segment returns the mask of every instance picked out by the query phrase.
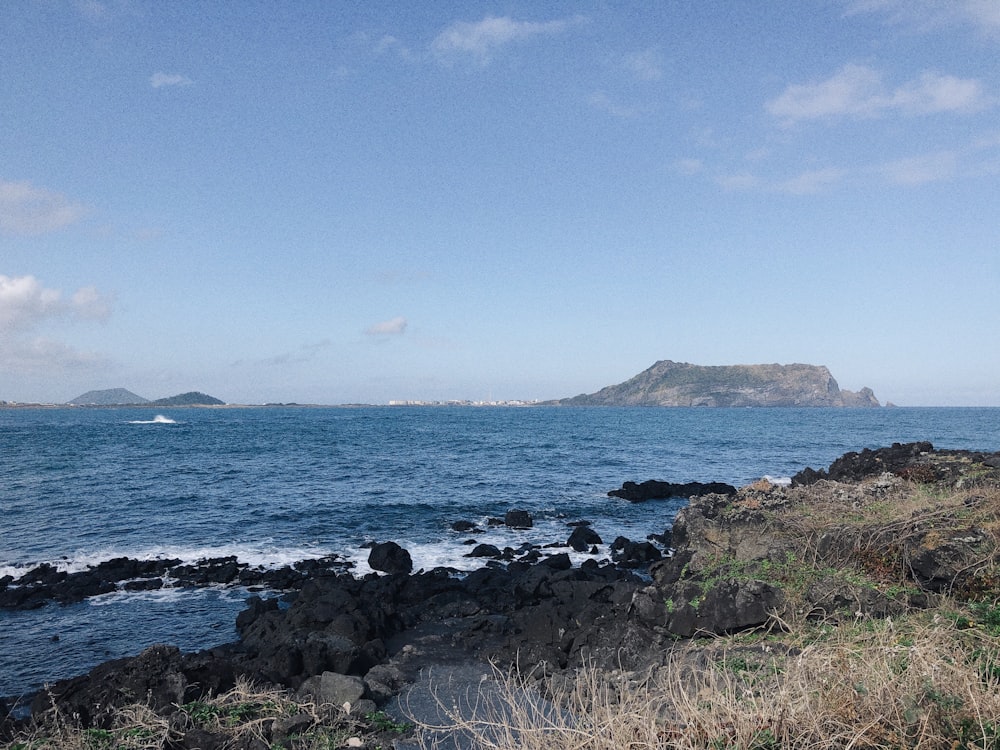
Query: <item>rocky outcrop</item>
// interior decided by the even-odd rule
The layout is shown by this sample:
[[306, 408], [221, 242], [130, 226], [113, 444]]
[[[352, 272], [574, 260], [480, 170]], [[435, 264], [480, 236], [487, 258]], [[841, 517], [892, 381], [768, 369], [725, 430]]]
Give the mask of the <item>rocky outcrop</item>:
[[323, 558], [306, 560], [276, 569], [254, 567], [233, 557], [210, 558], [187, 564], [178, 559], [140, 560], [124, 557], [111, 559], [77, 572], [62, 571], [48, 563], [43, 563], [17, 577], [7, 576], [0, 578], [0, 609], [26, 610], [39, 608], [52, 601], [62, 604], [70, 604], [92, 597], [120, 590], [133, 591], [165, 588], [202, 587], [223, 584], [264, 587], [274, 590], [296, 589], [315, 576], [348, 570], [353, 565], [334, 554]]
[[806, 364], [776, 364], [703, 366], [664, 360], [656, 363], [645, 371], [622, 383], [606, 387], [593, 394], [585, 394], [555, 402], [561, 405], [576, 406], [662, 406], [685, 407], [699, 406], [722, 407], [876, 407], [881, 406], [870, 388], [864, 388], [856, 393], [841, 389], [826, 367]]
[[681, 483], [673, 483], [657, 480], [647, 480], [638, 484], [632, 481], [625, 481], [620, 489], [608, 491], [608, 496], [620, 498], [633, 502], [642, 502], [652, 499], [685, 498], [695, 497], [710, 494], [736, 494], [736, 488], [729, 484], [718, 482], [703, 483], [699, 482]]

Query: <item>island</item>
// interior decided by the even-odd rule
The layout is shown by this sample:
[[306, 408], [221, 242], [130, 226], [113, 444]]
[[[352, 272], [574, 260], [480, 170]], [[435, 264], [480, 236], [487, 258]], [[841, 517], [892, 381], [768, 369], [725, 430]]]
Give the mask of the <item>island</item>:
[[79, 406], [218, 406], [226, 404], [222, 400], [198, 391], [188, 392], [151, 401], [124, 388], [113, 388], [102, 390], [92, 390], [68, 401], [66, 405]]
[[625, 382], [608, 386], [592, 394], [584, 394], [548, 403], [565, 406], [771, 407], [880, 407], [880, 403], [871, 389], [866, 387], [857, 392], [841, 389], [827, 367], [807, 364], [769, 364], [706, 366], [662, 360]]

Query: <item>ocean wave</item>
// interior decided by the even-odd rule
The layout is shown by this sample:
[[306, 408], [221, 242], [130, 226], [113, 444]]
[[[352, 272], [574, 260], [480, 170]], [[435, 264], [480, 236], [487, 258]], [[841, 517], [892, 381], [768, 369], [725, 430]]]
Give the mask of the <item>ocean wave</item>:
[[145, 425], [150, 424], [178, 424], [175, 420], [164, 415], [157, 414], [152, 420], [132, 420], [127, 423], [137, 425], [141, 424]]

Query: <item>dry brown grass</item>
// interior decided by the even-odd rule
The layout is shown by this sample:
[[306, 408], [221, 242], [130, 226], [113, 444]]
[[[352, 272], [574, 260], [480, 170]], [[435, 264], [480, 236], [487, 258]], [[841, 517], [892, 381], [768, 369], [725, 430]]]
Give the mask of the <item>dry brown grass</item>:
[[[465, 739], [461, 746], [476, 750], [606, 750], [610, 749], [755, 750], [850, 748], [918, 748], [922, 750], [964, 750], [1000, 748], [1000, 647], [993, 638], [973, 629], [960, 631], [950, 622], [929, 616], [904, 623], [861, 621], [851, 626], [810, 633], [811, 641], [792, 649], [771, 647], [764, 640], [749, 648], [730, 638], [678, 648], [665, 667], [642, 677], [581, 668], [573, 681], [550, 681], [552, 703], [541, 699], [532, 676], [498, 675], [492, 690], [480, 694], [462, 706], [444, 706], [452, 724], [447, 728]], [[423, 747], [430, 748], [445, 727], [427, 727]]]
[[[1, 750], [159, 750], [171, 746], [191, 730], [203, 730], [223, 739], [224, 747], [280, 747], [292, 750], [331, 750], [342, 747], [375, 747], [369, 740], [378, 730], [369, 719], [348, 713], [340, 706], [322, 705], [298, 700], [288, 691], [264, 688], [246, 680], [239, 680], [233, 689], [219, 695], [179, 706], [170, 717], [159, 715], [146, 706], [139, 704], [129, 705], [114, 712], [111, 725], [104, 728], [85, 728], [55, 708], [38, 717], [12, 740], [0, 744]], [[300, 720], [293, 735], [276, 738], [273, 731], [276, 722], [294, 717]]]

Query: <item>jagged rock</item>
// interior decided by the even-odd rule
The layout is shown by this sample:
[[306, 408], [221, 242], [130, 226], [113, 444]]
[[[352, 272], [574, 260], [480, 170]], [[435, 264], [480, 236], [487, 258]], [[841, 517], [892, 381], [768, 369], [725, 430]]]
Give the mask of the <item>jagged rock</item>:
[[979, 570], [991, 564], [996, 553], [996, 542], [990, 532], [977, 528], [967, 528], [943, 531], [932, 530], [925, 533], [907, 545], [906, 556], [908, 565], [918, 582], [927, 590], [946, 594], [955, 590], [961, 592], [967, 588], [978, 588], [974, 582]]
[[363, 680], [356, 676], [327, 671], [314, 676], [303, 682], [298, 692], [305, 694], [312, 695], [319, 704], [328, 704], [340, 707], [345, 703], [353, 705], [361, 699], [365, 692], [365, 685]]
[[155, 710], [163, 710], [184, 703], [189, 683], [183, 669], [182, 658], [179, 649], [173, 646], [156, 645], [146, 649], [139, 656], [106, 662], [96, 667], [86, 675], [59, 682], [37, 695], [32, 705], [32, 713], [39, 714], [55, 704], [67, 716], [77, 716], [84, 727], [101, 727], [109, 720], [117, 707], [138, 701], [147, 702]]
[[611, 548], [613, 560], [626, 567], [637, 568], [652, 564], [663, 559], [663, 555], [657, 547], [648, 541], [636, 542], [623, 537], [617, 537]]
[[592, 545], [601, 544], [603, 543], [600, 535], [588, 526], [577, 526], [571, 533], [567, 541], [567, 545], [578, 552], [586, 552]]
[[666, 627], [673, 634], [683, 637], [689, 637], [699, 633], [724, 634], [766, 625], [770, 620], [772, 612], [783, 610], [785, 596], [781, 589], [769, 583], [753, 579], [747, 580], [724, 580], [709, 584], [703, 581], [686, 580], [659, 591], [665, 598], [665, 608], [667, 612]]
[[737, 490], [734, 486], [725, 483], [715, 482], [706, 483], [694, 482], [680, 484], [657, 480], [647, 480], [638, 484], [632, 481], [625, 481], [620, 489], [612, 490], [607, 493], [609, 497], [615, 497], [627, 500], [631, 502], [642, 502], [652, 499], [687, 498], [711, 494], [735, 494]]
[[479, 544], [474, 547], [472, 551], [465, 556], [470, 557], [475, 557], [497, 559], [502, 558], [502, 552], [495, 545], [489, 544]]
[[508, 527], [518, 529], [525, 529], [533, 527], [533, 520], [529, 512], [525, 510], [510, 510], [505, 514], [504, 523]]

